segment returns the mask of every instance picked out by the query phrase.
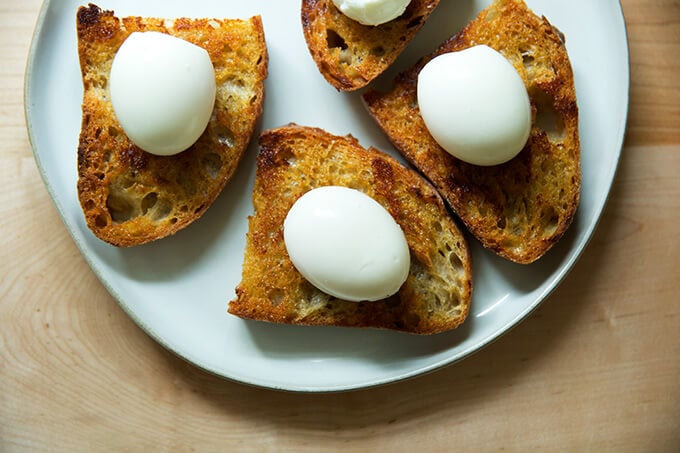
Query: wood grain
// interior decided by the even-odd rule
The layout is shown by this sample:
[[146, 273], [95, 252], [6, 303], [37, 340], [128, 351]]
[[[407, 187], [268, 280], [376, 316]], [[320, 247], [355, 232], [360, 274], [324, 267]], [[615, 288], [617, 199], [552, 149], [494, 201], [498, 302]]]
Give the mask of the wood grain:
[[632, 78], [630, 113], [626, 143], [610, 199], [595, 235], [578, 264], [552, 296], [523, 323], [488, 348], [454, 366], [414, 380], [363, 391], [325, 395], [279, 393], [228, 382], [194, 368], [156, 344], [127, 317], [94, 276], [72, 242], [44, 189], [28, 143], [23, 115], [23, 74], [30, 40], [40, 1], [0, 1], [0, 122], [2, 184], [0, 202], [0, 451], [207, 451], [211, 450], [288, 451], [347, 450], [446, 451], [454, 447], [471, 451], [540, 449], [582, 451], [680, 451], [680, 176], [680, 3], [675, 0], [623, 0], [630, 42]]

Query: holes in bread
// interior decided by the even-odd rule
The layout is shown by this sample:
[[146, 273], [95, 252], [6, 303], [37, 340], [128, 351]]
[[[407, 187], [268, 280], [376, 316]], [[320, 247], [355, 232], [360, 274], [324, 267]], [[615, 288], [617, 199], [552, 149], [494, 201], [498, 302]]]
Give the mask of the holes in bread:
[[223, 84], [225, 87], [225, 91], [242, 91], [246, 86], [246, 82], [240, 77], [236, 75], [232, 75], [223, 82]]
[[108, 133], [110, 137], [114, 138], [114, 139], [118, 137], [121, 133], [119, 129], [113, 126], [109, 126], [108, 129]]
[[506, 228], [506, 218], [502, 216], [498, 218], [496, 225], [498, 229], [503, 230]]
[[533, 50], [529, 49], [520, 49], [520, 55], [522, 59], [522, 63], [529, 79], [533, 78], [534, 70], [534, 65], [535, 59], [533, 55]]
[[216, 140], [220, 145], [228, 147], [233, 147], [235, 142], [235, 136], [233, 132], [227, 127], [222, 124], [218, 124], [214, 126], [213, 131], [215, 135]]
[[[348, 49], [344, 49], [339, 52], [339, 63], [343, 63], [349, 66], [352, 62], [352, 58], [353, 58], [352, 54]], [[359, 74], [352, 68], [346, 68], [347, 75], [351, 77], [357, 77]]]
[[410, 20], [407, 25], [407, 28], [412, 28], [417, 26], [421, 24], [423, 20], [423, 16], [417, 16]]
[[280, 152], [279, 151], [279, 156], [286, 162], [287, 162], [289, 166], [295, 166], [297, 163], [297, 157], [292, 149], [291, 149], [287, 147]]
[[125, 189], [129, 188], [133, 186], [135, 182], [134, 176], [124, 176], [117, 179], [116, 184], [123, 189]]
[[228, 105], [233, 102], [240, 103], [248, 102], [253, 97], [253, 88], [241, 77], [237, 75], [233, 75], [222, 81], [218, 90], [222, 97], [226, 97]]
[[341, 37], [335, 30], [331, 29], [326, 29], [326, 39], [328, 48], [338, 48], [342, 50], [348, 49], [348, 46], [344, 38]]
[[382, 46], [378, 46], [371, 48], [370, 51], [371, 54], [377, 57], [381, 57], [385, 55], [386, 51], [384, 47]]
[[167, 218], [173, 211], [173, 205], [168, 201], [160, 197], [157, 192], [140, 193], [139, 189], [135, 190], [132, 183], [126, 186], [130, 178], [123, 177], [118, 179], [115, 184], [109, 185], [109, 194], [106, 200], [106, 207], [113, 223], [116, 224], [124, 223], [140, 216], [145, 216], [151, 221], [156, 222]]
[[89, 84], [86, 84], [86, 88], [103, 89], [108, 85], [108, 78], [104, 75], [98, 75], [100, 76], [93, 77], [89, 80]]
[[112, 220], [115, 223], [122, 223], [127, 221], [134, 217], [135, 211], [134, 206], [128, 198], [123, 194], [115, 192], [111, 192], [108, 196], [106, 201], [106, 205]]
[[303, 319], [308, 316], [313, 315], [324, 309], [325, 305], [331, 298], [331, 296], [319, 290], [312, 285], [307, 281], [305, 280], [300, 283], [300, 296], [295, 303], [295, 309], [301, 313], [299, 318]]
[[540, 165], [540, 169], [543, 174], [548, 175], [553, 175], [553, 168], [554, 164], [553, 163], [550, 159], [546, 158], [541, 161]]
[[[156, 200], [156, 202], [153, 207], [149, 211], [149, 216], [152, 221], [159, 221], [164, 219], [168, 217], [172, 211], [173, 206], [170, 202], [161, 198]], [[170, 223], [176, 223], [177, 219], [175, 218], [170, 219]]]
[[530, 97], [536, 109], [535, 125], [541, 130], [545, 132], [549, 141], [553, 143], [557, 143], [562, 142], [565, 138], [565, 126], [562, 116], [555, 110], [553, 96], [540, 89], [537, 88], [530, 91]]
[[94, 222], [96, 227], [99, 228], [103, 228], [107, 226], [108, 224], [108, 220], [107, 216], [103, 213], [101, 213], [95, 217]]
[[218, 177], [223, 166], [222, 160], [221, 156], [216, 153], [208, 153], [201, 158], [201, 163], [206, 172], [210, 178], [215, 179]]
[[[435, 232], [440, 233], [443, 231], [443, 228], [440, 222], [436, 220], [432, 222], [432, 228]], [[447, 245], [448, 247], [448, 244]]]
[[141, 202], [141, 206], [142, 214], [146, 215], [150, 209], [152, 209], [156, 204], [158, 200], [158, 194], [155, 192], [151, 192], [144, 196]]
[[[451, 296], [450, 303], [453, 308], [452, 310], [452, 314], [456, 315], [460, 314], [460, 308], [459, 308], [461, 304], [460, 296], [457, 294], [452, 294]], [[462, 287], [464, 286], [463, 282], [459, 281], [459, 286]]]
[[463, 269], [463, 263], [459, 256], [455, 253], [452, 250], [449, 254], [449, 263], [450, 261], [452, 267], [457, 270]]
[[432, 315], [433, 313], [438, 312], [442, 309], [443, 302], [440, 296], [435, 294], [433, 303], [428, 308], [428, 314]]
[[559, 217], [554, 208], [549, 206], [542, 209], [541, 222], [543, 229], [544, 235], [549, 237], [553, 235], [557, 229]]
[[268, 292], [268, 298], [271, 303], [274, 307], [276, 307], [281, 304], [284, 298], [284, 291], [278, 288], [275, 288]]

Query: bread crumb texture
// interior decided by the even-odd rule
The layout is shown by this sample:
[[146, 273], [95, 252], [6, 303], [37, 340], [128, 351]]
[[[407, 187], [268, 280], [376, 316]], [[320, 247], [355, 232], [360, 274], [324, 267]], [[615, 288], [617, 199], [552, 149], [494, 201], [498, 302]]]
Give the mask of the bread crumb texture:
[[[544, 18], [538, 17], [520, 0], [496, 0], [460, 32], [445, 42], [434, 52], [397, 77], [393, 88], [387, 93], [369, 91], [363, 96], [369, 111], [401, 153], [431, 181], [474, 236], [487, 248], [505, 258], [520, 263], [531, 263], [545, 254], [563, 235], [573, 220], [579, 202], [581, 179], [577, 105], [572, 69], [565, 47], [563, 35]], [[523, 79], [531, 100], [532, 128], [527, 144], [517, 157], [507, 163], [490, 167], [475, 166], [456, 159], [440, 147], [429, 133], [419, 112], [416, 95], [418, 74], [425, 64], [437, 55], [483, 44], [494, 48], [510, 61]]]
[[303, 31], [310, 53], [324, 78], [338, 90], [351, 91], [364, 87], [390, 66], [422, 27], [439, 3], [439, 0], [413, 0], [401, 16], [389, 22], [376, 26], [363, 25], [345, 15], [333, 4], [332, 0], [302, 0], [301, 16]]
[[[77, 15], [78, 50], [84, 90], [82, 109], [82, 124], [78, 148], [78, 195], [88, 226], [98, 238], [117, 246], [132, 246], [158, 239], [172, 234], [199, 218], [217, 197], [233, 174], [252, 136], [256, 121], [261, 116], [268, 59], [261, 18], [255, 17], [248, 20], [214, 19], [169, 19], [133, 17], [117, 18], [113, 13], [91, 4], [79, 9]], [[143, 151], [130, 141], [117, 121], [109, 96], [109, 75], [113, 59], [119, 47], [132, 32], [157, 31], [179, 37], [203, 48], [208, 52], [214, 67], [217, 89], [214, 110], [205, 132], [188, 150], [173, 156], [157, 156]]]
[[[470, 256], [466, 240], [449, 215], [439, 195], [424, 179], [389, 156], [375, 149], [365, 149], [351, 136], [337, 137], [319, 129], [292, 125], [264, 132], [260, 139], [260, 149], [253, 198], [254, 214], [250, 217], [243, 268], [242, 279], [236, 290], [237, 298], [229, 303], [229, 312], [240, 317], [280, 323], [384, 328], [422, 334], [442, 332], [457, 327], [468, 315], [472, 287]], [[315, 187], [337, 185], [359, 190], [379, 202], [393, 217], [403, 229], [410, 249], [411, 263], [407, 280], [395, 296], [373, 302], [350, 302], [333, 297], [315, 288], [295, 269], [286, 251], [283, 236], [283, 222], [289, 209], [300, 196]]]

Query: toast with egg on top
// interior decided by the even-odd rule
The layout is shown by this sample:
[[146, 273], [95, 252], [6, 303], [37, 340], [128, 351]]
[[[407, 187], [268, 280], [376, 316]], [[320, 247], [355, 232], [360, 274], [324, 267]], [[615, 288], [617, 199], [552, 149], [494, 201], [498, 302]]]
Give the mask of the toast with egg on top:
[[[88, 226], [98, 238], [117, 246], [135, 246], [170, 235], [187, 226], [202, 215], [218, 196], [232, 176], [249, 143], [262, 109], [268, 58], [262, 23], [259, 16], [246, 20], [224, 19], [173, 19], [131, 17], [117, 18], [114, 13], [90, 4], [79, 8], [77, 15], [78, 52], [83, 83], [82, 124], [78, 147], [78, 196]], [[109, 74], [114, 56], [125, 39], [135, 31], [155, 31], [169, 34], [198, 45], [207, 51], [214, 66], [217, 90], [213, 114], [206, 129], [195, 144], [185, 151], [173, 156], [159, 156], [148, 153], [135, 146], [125, 134], [116, 118], [109, 96]]]
[[413, 0], [401, 16], [389, 22], [376, 26], [364, 25], [346, 16], [334, 5], [332, 0], [302, 0], [301, 16], [304, 35], [309, 50], [321, 74], [332, 86], [341, 91], [353, 91], [364, 87], [386, 70], [397, 58], [422, 27], [439, 3], [439, 0]]
[[[572, 69], [563, 36], [546, 18], [535, 15], [522, 0], [496, 0], [461, 31], [442, 44], [439, 48], [396, 77], [394, 85], [389, 92], [368, 91], [363, 97], [368, 110], [398, 150], [425, 176], [432, 182], [453, 210], [482, 245], [503, 257], [519, 263], [531, 263], [545, 254], [563, 235], [571, 223], [579, 203], [581, 179], [577, 103]], [[419, 73], [426, 63], [440, 54], [457, 51], [482, 43], [501, 53], [515, 68], [523, 80], [530, 98], [532, 113], [532, 126], [529, 139], [519, 155], [504, 164], [487, 167], [473, 165], [460, 161], [441, 148], [430, 134], [419, 112], [416, 93]]]
[[[229, 303], [228, 312], [242, 318], [279, 323], [392, 329], [417, 334], [432, 334], [453, 329], [463, 322], [468, 314], [472, 288], [470, 254], [466, 240], [448, 213], [441, 198], [433, 187], [414, 171], [405, 167], [392, 157], [373, 148], [366, 150], [351, 136], [339, 137], [317, 128], [290, 125], [264, 132], [261, 137], [253, 195], [254, 213], [249, 219], [241, 281], [236, 289], [236, 299]], [[395, 295], [378, 301], [351, 302], [330, 296], [310, 284], [294, 266], [287, 252], [283, 235], [283, 224], [288, 212], [298, 198], [312, 189], [323, 186], [343, 186], [361, 191], [382, 205], [402, 228], [410, 251], [411, 260], [408, 278]]]

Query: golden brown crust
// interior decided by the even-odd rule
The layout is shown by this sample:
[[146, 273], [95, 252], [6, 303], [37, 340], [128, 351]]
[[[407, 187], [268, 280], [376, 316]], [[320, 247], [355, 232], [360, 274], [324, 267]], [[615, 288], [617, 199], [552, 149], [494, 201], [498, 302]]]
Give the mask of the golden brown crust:
[[[242, 280], [236, 289], [237, 298], [229, 303], [229, 312], [240, 317], [279, 323], [383, 328], [421, 334], [430, 334], [456, 328], [468, 315], [472, 287], [470, 256], [465, 238], [447, 213], [443, 202], [437, 192], [424, 179], [389, 156], [375, 149], [365, 150], [352, 136], [338, 137], [319, 129], [290, 125], [262, 133], [253, 198], [254, 215], [250, 217], [243, 268]], [[283, 222], [290, 208], [299, 197], [314, 187], [338, 185], [357, 189], [372, 197], [386, 208], [404, 230], [411, 254], [410, 274], [397, 295], [375, 302], [349, 302], [332, 297], [315, 288], [296, 270], [287, 254], [283, 238]]]
[[302, 0], [301, 16], [304, 35], [311, 54], [321, 73], [328, 82], [339, 90], [346, 91], [356, 90], [368, 84], [390, 66], [422, 27], [432, 12], [439, 5], [439, 0], [412, 0], [403, 15], [387, 23], [376, 26], [366, 26], [349, 18], [337, 9], [331, 0]]
[[[170, 21], [158, 18], [127, 17], [119, 19], [112, 13], [92, 4], [79, 9], [77, 15], [78, 50], [84, 89], [82, 125], [78, 149], [78, 195], [88, 226], [100, 239], [117, 246], [137, 245], [171, 235], [200, 217], [216, 198], [233, 174], [250, 140], [257, 120], [261, 114], [264, 94], [264, 80], [267, 75], [267, 55], [261, 18], [257, 17], [246, 20], [189, 19], [181, 18]], [[108, 79], [112, 60], [123, 41], [134, 31], [158, 31], [179, 37], [207, 49], [214, 66], [217, 90], [214, 112], [206, 130], [196, 143], [187, 150], [174, 156], [162, 157], [146, 153], [131, 143], [116, 119], [108, 93]]]
[[[497, 0], [459, 33], [441, 45], [438, 50], [422, 59], [412, 68], [398, 76], [391, 91], [384, 94], [373, 91], [365, 94], [364, 99], [369, 111], [401, 153], [430, 180], [469, 229], [488, 248], [508, 259], [521, 263], [530, 263], [539, 258], [560, 239], [571, 223], [579, 202], [581, 176], [580, 169], [580, 147], [578, 131], [578, 113], [572, 70], [561, 34], [544, 18], [539, 18], [520, 0]], [[501, 52], [515, 67], [524, 81], [531, 99], [533, 120], [531, 135], [525, 148], [515, 159], [498, 166], [482, 167], [464, 163], [444, 151], [429, 134], [417, 106], [416, 93], [418, 73], [426, 63], [439, 54], [461, 50], [478, 44], [485, 44]]]

